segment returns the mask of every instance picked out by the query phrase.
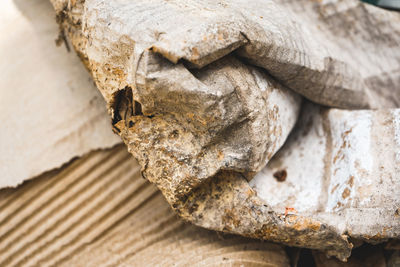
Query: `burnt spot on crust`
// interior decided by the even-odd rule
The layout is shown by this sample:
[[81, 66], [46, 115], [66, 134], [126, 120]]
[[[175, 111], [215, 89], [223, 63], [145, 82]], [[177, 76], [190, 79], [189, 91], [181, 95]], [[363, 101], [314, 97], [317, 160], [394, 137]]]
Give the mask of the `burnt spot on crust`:
[[286, 180], [287, 176], [287, 171], [283, 169], [284, 170], [280, 170], [276, 171], [273, 175], [275, 179], [276, 178], [277, 181], [280, 182], [284, 182]]
[[123, 89], [118, 91], [115, 96], [112, 102], [113, 113], [112, 124], [114, 125], [120, 121], [125, 120], [130, 117], [134, 114], [133, 108], [132, 97], [132, 89], [129, 87], [127, 87]]

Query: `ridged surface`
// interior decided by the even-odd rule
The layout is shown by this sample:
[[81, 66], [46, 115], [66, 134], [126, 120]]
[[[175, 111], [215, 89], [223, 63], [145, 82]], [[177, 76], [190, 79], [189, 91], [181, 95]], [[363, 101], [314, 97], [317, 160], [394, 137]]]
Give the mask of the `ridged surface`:
[[141, 177], [139, 164], [126, 152], [125, 147], [119, 146], [111, 150], [94, 152], [83, 158], [76, 160], [58, 171], [49, 172], [15, 189], [0, 190], [0, 266], [113, 266], [160, 265], [164, 266], [196, 264], [203, 266], [207, 265], [248, 266], [288, 266], [286, 254], [280, 246], [234, 236], [220, 236], [215, 233], [185, 223], [174, 214], [156, 188]]

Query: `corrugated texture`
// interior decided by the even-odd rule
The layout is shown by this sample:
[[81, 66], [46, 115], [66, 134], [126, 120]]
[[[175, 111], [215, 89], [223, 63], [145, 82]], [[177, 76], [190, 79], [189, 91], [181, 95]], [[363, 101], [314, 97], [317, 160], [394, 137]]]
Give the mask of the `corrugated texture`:
[[5, 189], [0, 191], [0, 266], [49, 266], [53, 265], [78, 266], [164, 265], [186, 265], [190, 264], [207, 265], [286, 266], [288, 262], [286, 255], [280, 246], [249, 239], [233, 236], [220, 237], [215, 233], [186, 224], [175, 216], [157, 189], [141, 177], [139, 165], [126, 151], [124, 147], [119, 146], [111, 150], [95, 152], [68, 165], [61, 170], [48, 173], [15, 189]]

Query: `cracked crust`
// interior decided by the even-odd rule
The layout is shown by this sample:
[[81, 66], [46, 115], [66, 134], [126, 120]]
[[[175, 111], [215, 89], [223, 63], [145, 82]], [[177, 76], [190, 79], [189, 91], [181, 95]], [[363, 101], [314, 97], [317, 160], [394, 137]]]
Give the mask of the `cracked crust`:
[[[79, 0], [75, 1], [51, 0], [59, 16], [59, 22], [80, 57], [93, 76], [97, 86], [107, 101], [114, 129], [122, 138], [130, 151], [140, 162], [144, 176], [159, 187], [170, 204], [183, 218], [203, 227], [320, 250], [344, 260], [349, 256], [352, 246], [343, 230], [325, 224], [318, 220], [294, 214], [290, 212], [277, 213], [254, 193], [248, 182], [281, 147], [296, 121], [301, 101], [299, 96], [285, 88], [282, 84], [316, 102], [337, 107], [352, 108], [363, 108], [376, 105], [369, 97], [369, 90], [364, 81], [365, 75], [340, 56], [334, 57], [322, 43], [315, 43], [312, 35], [282, 10], [282, 6], [271, 1], [231, 1], [227, 2], [193, 1], [188, 5], [181, 1], [122, 1]], [[250, 62], [262, 68], [251, 66], [245, 62]], [[266, 69], [273, 77], [266, 74]]]

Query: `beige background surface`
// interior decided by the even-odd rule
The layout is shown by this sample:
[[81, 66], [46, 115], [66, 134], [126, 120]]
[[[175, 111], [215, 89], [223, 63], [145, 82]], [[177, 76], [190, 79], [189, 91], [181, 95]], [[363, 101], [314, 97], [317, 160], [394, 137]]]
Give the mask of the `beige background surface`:
[[0, 187], [16, 186], [24, 180], [31, 178], [47, 170], [58, 167], [76, 156], [81, 156], [93, 149], [112, 146], [121, 141], [112, 132], [104, 101], [94, 86], [88, 74], [75, 54], [67, 52], [65, 46], [56, 47], [55, 40], [58, 35], [58, 28], [55, 22], [55, 14], [48, 0], [2, 0], [0, 4], [0, 123]]

